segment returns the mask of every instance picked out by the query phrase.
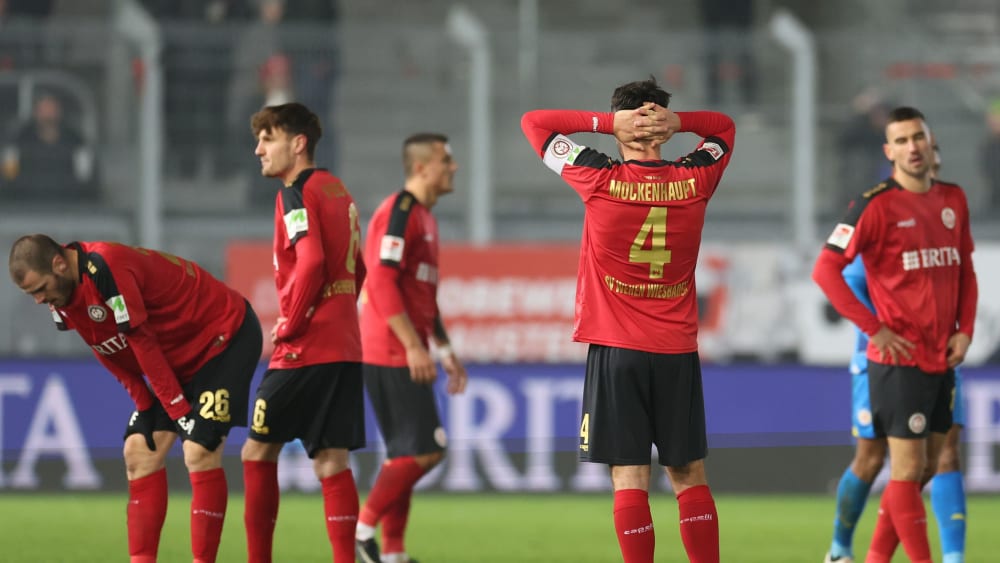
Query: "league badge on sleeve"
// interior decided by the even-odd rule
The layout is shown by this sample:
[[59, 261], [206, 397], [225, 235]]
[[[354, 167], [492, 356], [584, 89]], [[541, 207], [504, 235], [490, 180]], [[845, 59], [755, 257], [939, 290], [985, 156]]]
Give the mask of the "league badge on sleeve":
[[843, 249], [846, 249], [855, 231], [855, 227], [844, 223], [839, 223], [835, 228], [827, 240], [827, 244]]
[[114, 313], [116, 324], [128, 323], [130, 319], [127, 307], [124, 299], [122, 295], [116, 295], [106, 301], [107, 305]]
[[718, 161], [723, 156], [725, 152], [722, 147], [718, 143], [712, 142], [706, 142], [702, 144], [699, 150], [707, 152], [714, 160]]
[[402, 261], [405, 243], [402, 237], [386, 235], [382, 237], [380, 248], [379, 257], [381, 261], [389, 261], [398, 263]]

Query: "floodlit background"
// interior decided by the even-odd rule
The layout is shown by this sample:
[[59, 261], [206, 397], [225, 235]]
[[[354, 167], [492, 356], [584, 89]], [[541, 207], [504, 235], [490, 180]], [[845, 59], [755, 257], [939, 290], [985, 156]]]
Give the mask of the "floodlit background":
[[[457, 191], [436, 206], [443, 241], [440, 303], [458, 352], [470, 363], [470, 391], [460, 398], [440, 397], [452, 445], [448, 459], [422, 486], [446, 491], [607, 491], [606, 469], [574, 462], [585, 347], [570, 342], [577, 249], [583, 207], [574, 193], [543, 165], [519, 132], [520, 115], [534, 107], [606, 110], [615, 85], [654, 76], [672, 94], [675, 111], [713, 109], [732, 115], [738, 127], [733, 160], [709, 209], [698, 276], [713, 485], [722, 492], [826, 493], [850, 458], [848, 360], [854, 336], [809, 279], [812, 262], [849, 199], [887, 176], [881, 120], [889, 107], [913, 104], [925, 113], [943, 153], [943, 178], [964, 186], [972, 209], [980, 296], [977, 330], [966, 373], [967, 424], [964, 466], [970, 491], [1000, 491], [1000, 296], [1000, 25], [1000, 5], [990, 0], [892, 0], [868, 1], [749, 0], [749, 9], [707, 9], [716, 2], [517, 0], [457, 3], [446, 0], [0, 0], [0, 249], [24, 233], [45, 232], [60, 240], [114, 240], [166, 250], [196, 261], [249, 296], [266, 325], [276, 317], [269, 247], [277, 182], [260, 178], [248, 117], [263, 104], [303, 101], [319, 114], [325, 126], [316, 161], [343, 178], [366, 219], [380, 200], [402, 187], [401, 143], [408, 134], [429, 130], [447, 133], [458, 163]], [[56, 333], [47, 312], [4, 280], [0, 295], [0, 490], [124, 490], [119, 438], [131, 407], [125, 393], [96, 363], [76, 335]], [[285, 489], [316, 490], [307, 459], [290, 446], [281, 469]], [[373, 419], [369, 421], [370, 447], [354, 457], [361, 488], [366, 489], [382, 454]], [[680, 134], [665, 147], [670, 159], [692, 150], [696, 138]], [[581, 141], [613, 155], [609, 137], [580, 135]], [[240, 489], [238, 460], [227, 460], [233, 490]], [[171, 475], [183, 486], [183, 467], [175, 456]], [[235, 453], [244, 434], [235, 431], [228, 450]]]

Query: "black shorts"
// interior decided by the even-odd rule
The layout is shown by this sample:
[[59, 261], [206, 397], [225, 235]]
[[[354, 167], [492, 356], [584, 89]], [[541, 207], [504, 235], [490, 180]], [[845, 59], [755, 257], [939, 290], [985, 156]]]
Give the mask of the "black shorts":
[[446, 433], [441, 424], [432, 385], [421, 385], [412, 381], [409, 367], [390, 367], [365, 364], [363, 368], [365, 385], [386, 446], [388, 458], [419, 455], [444, 451], [447, 442]]
[[869, 361], [869, 390], [875, 437], [922, 438], [927, 436], [928, 432], [945, 433], [951, 428], [955, 380], [954, 371], [949, 369], [945, 374], [929, 374], [913, 366], [896, 366]]
[[[192, 440], [214, 451], [222, 437], [227, 436], [232, 426], [247, 427], [248, 401], [251, 382], [260, 359], [263, 341], [260, 323], [252, 307], [247, 303], [243, 322], [224, 351], [210, 360], [198, 370], [190, 381], [182, 386], [185, 395], [198, 417], [211, 423], [196, 423]], [[176, 424], [169, 416], [157, 399], [154, 403], [154, 430], [177, 432]], [[125, 439], [135, 431], [127, 426]]]
[[365, 434], [362, 371], [360, 362], [337, 362], [290, 369], [268, 369], [257, 391], [249, 434], [249, 438], [268, 443], [285, 443], [299, 438], [311, 459], [319, 450], [332, 448], [353, 450], [365, 447]]
[[591, 344], [588, 351], [580, 436], [579, 460], [612, 465], [649, 465], [651, 458], [651, 446], [656, 444], [660, 465], [677, 467], [705, 458], [707, 454], [707, 441], [702, 383], [699, 357], [696, 352], [684, 354], [659, 354]]

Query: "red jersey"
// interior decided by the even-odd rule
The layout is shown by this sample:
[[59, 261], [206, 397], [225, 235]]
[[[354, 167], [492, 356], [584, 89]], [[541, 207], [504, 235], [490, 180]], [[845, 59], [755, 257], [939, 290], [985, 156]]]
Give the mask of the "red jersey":
[[428, 346], [438, 312], [436, 297], [437, 293], [439, 254], [438, 225], [431, 211], [418, 202], [412, 193], [402, 191], [385, 199], [376, 210], [369, 224], [364, 253], [366, 263], [372, 267], [362, 293], [361, 328], [364, 345], [364, 363], [392, 367], [408, 366], [404, 347], [388, 324], [387, 319], [401, 313], [406, 313], [424, 344]]
[[75, 330], [92, 349], [95, 355], [127, 389], [139, 411], [152, 408], [153, 398], [143, 378], [144, 373], [153, 391], [171, 418], [178, 420], [192, 409], [183, 396], [181, 385], [190, 381], [199, 369], [224, 349], [241, 325], [246, 309], [244, 298], [194, 263], [169, 254], [110, 242], [83, 242], [67, 245], [79, 253], [79, 283], [66, 307], [51, 307], [54, 319], [61, 330]]
[[[947, 340], [958, 331], [972, 337], [978, 289], [971, 256], [973, 248], [967, 203], [963, 190], [955, 184], [935, 182], [927, 193], [914, 193], [904, 189], [892, 177], [853, 200], [845, 217], [829, 237], [814, 269], [813, 276], [837, 310], [871, 337], [884, 325], [916, 345], [910, 361], [900, 356], [899, 364], [915, 366], [928, 373], [944, 373], [947, 369]], [[841, 277], [841, 270], [858, 255], [862, 255], [867, 273], [869, 293], [876, 312], [875, 316], [858, 301]], [[869, 342], [867, 357], [871, 360], [885, 363], [878, 350]]]
[[706, 208], [730, 160], [735, 134], [734, 122], [727, 116], [712, 112], [678, 112], [684, 130], [705, 138], [694, 151], [676, 161], [616, 161], [597, 151], [573, 142], [564, 135], [579, 132], [613, 133], [613, 114], [570, 110], [536, 110], [523, 115], [522, 130], [545, 163], [579, 193], [585, 207], [577, 286], [574, 340], [655, 353], [683, 353], [696, 351], [698, 314], [694, 278]]
[[302, 172], [292, 185], [282, 188], [276, 201], [274, 251], [275, 278], [279, 300], [279, 315], [287, 320], [279, 326], [278, 339], [269, 366], [278, 370], [335, 362], [361, 362], [361, 346], [357, 312], [357, 291], [364, 279], [365, 269], [359, 253], [361, 239], [358, 214], [353, 198], [339, 178], [322, 169], [309, 169]]

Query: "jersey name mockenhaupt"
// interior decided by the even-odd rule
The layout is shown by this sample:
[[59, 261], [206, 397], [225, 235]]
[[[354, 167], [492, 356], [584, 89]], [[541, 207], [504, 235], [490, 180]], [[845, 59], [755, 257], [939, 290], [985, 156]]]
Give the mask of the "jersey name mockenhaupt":
[[604, 154], [581, 145], [560, 134], [552, 135], [543, 147], [543, 162], [578, 192], [585, 205], [585, 213], [577, 291], [577, 317], [574, 340], [658, 353], [683, 353], [697, 351], [697, 304], [694, 278], [707, 202], [713, 195], [730, 159], [734, 130], [730, 119], [706, 111], [678, 115], [706, 114], [711, 121], [717, 116], [719, 134], [709, 136], [692, 152], [677, 161], [616, 161]]
[[407, 366], [405, 349], [388, 324], [387, 319], [404, 311], [427, 347], [438, 312], [436, 301], [438, 278], [439, 256], [438, 225], [432, 213], [417, 200], [413, 194], [404, 190], [385, 199], [376, 210], [370, 222], [365, 248], [365, 260], [372, 268], [362, 294], [361, 329], [364, 342], [363, 354], [365, 363], [393, 367]]
[[[890, 178], [864, 193], [852, 202], [846, 215], [827, 239], [826, 248], [842, 255], [846, 261], [862, 254], [868, 279], [868, 290], [879, 320], [904, 337], [918, 344], [913, 361], [901, 360], [904, 365], [915, 365], [932, 374], [946, 370], [947, 339], [955, 333], [961, 311], [959, 297], [965, 275], [974, 276], [971, 260], [973, 244], [969, 227], [967, 202], [963, 190], [955, 184], [935, 182], [927, 193], [912, 193], [902, 188], [895, 180]], [[878, 350], [869, 343], [868, 358], [880, 362]]]
[[335, 362], [361, 362], [360, 332], [357, 327], [357, 297], [360, 281], [364, 276], [364, 264], [360, 257], [360, 223], [357, 208], [351, 195], [340, 179], [323, 169], [309, 169], [302, 172], [292, 185], [283, 187], [276, 201], [273, 253], [280, 314], [294, 330], [292, 336], [276, 345], [269, 364], [271, 368], [284, 369]]

